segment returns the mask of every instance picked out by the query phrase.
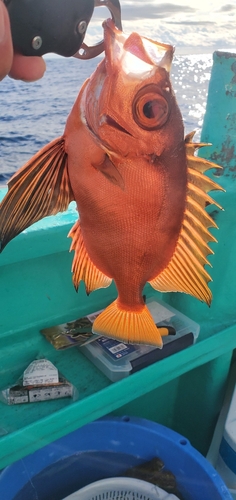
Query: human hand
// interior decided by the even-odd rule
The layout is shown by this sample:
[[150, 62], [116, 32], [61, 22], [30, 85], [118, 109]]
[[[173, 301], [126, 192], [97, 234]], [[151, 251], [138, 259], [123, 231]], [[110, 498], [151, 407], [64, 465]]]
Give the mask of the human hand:
[[28, 57], [15, 53], [14, 54], [12, 43], [10, 25], [7, 9], [1, 0], [0, 1], [0, 81], [7, 75], [13, 78], [28, 81], [35, 81], [42, 77], [46, 69], [45, 61], [40, 57]]

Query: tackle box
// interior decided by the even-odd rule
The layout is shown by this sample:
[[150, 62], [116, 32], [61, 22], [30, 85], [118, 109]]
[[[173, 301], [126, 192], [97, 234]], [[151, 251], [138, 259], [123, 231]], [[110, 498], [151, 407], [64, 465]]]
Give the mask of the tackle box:
[[92, 342], [78, 349], [100, 370], [113, 382], [124, 378], [157, 361], [186, 348], [195, 342], [199, 334], [200, 326], [183, 314], [161, 300], [156, 300], [150, 297], [147, 302], [147, 306], [157, 326], [162, 326], [171, 327], [174, 333], [163, 337], [163, 348], [160, 349], [153, 346], [132, 344], [128, 344], [101, 336]]

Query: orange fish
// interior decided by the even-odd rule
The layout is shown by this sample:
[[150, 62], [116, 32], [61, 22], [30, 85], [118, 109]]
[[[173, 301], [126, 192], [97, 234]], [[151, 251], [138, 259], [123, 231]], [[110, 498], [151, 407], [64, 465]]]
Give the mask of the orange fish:
[[143, 288], [148, 281], [155, 290], [163, 292], [172, 291], [186, 292], [209, 304], [211, 300], [211, 292], [208, 286], [210, 277], [204, 267], [207, 262], [207, 255], [213, 253], [208, 245], [208, 241], [216, 241], [207, 228], [217, 226], [205, 210], [206, 204], [215, 203], [207, 193], [213, 189], [221, 189], [217, 184], [204, 175], [204, 170], [218, 166], [194, 155], [195, 151], [204, 144], [192, 143], [193, 134], [189, 134], [185, 140], [182, 118], [169, 80], [174, 47], [147, 39], [136, 33], [127, 36], [116, 28], [110, 19], [104, 23], [105, 56], [93, 74], [84, 84], [69, 116], [63, 136], [47, 145], [13, 176], [9, 183], [9, 190], [0, 207], [0, 236], [2, 249], [14, 237], [31, 224], [44, 217], [66, 210], [72, 200], [76, 201], [80, 217], [70, 232], [74, 257], [72, 270], [74, 286], [77, 290], [81, 279], [85, 282], [87, 294], [98, 288], [108, 287], [114, 279], [119, 297], [97, 317], [93, 326], [94, 332], [127, 342], [150, 344], [162, 346], [162, 334], [166, 334], [166, 329], [157, 328], [143, 300]]

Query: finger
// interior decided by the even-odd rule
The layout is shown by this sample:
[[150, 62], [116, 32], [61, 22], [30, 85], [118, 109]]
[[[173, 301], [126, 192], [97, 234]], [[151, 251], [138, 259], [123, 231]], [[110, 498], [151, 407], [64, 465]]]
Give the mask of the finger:
[[39, 79], [43, 76], [46, 69], [46, 65], [44, 60], [40, 57], [27, 57], [16, 53], [13, 58], [13, 63], [9, 74], [12, 78], [27, 81], [34, 81]]
[[2, 1], [0, 0], [0, 80], [2, 80], [8, 73], [12, 65], [13, 51], [11, 36], [10, 24], [8, 14], [6, 9]]

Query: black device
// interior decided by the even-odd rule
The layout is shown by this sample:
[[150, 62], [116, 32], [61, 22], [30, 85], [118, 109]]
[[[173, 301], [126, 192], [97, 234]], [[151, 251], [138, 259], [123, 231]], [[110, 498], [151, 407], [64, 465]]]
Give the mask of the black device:
[[24, 55], [29, 56], [41, 56], [50, 52], [58, 54], [65, 57], [75, 56], [81, 59], [87, 59], [95, 57], [104, 50], [103, 40], [93, 47], [89, 47], [83, 43], [87, 28], [92, 16], [95, 7], [106, 6], [109, 10], [116, 26], [121, 30], [121, 12], [119, 0], [3, 0], [9, 13], [13, 43], [14, 49]]

